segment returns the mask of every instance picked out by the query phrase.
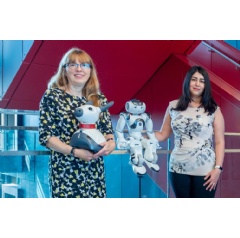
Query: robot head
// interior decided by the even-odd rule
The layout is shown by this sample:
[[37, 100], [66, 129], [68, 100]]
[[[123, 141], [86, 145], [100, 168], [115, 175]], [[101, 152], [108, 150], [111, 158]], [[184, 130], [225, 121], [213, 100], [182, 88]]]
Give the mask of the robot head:
[[133, 114], [140, 114], [145, 112], [146, 108], [146, 107], [145, 103], [140, 101], [136, 99], [133, 99], [131, 100], [127, 102], [126, 101], [125, 107], [126, 111]]
[[74, 114], [80, 123], [91, 124], [92, 124], [96, 123], [99, 118], [100, 113], [107, 110], [110, 107], [115, 103], [112, 101], [107, 104], [100, 107], [97, 107], [93, 106], [93, 102], [92, 101], [88, 101], [86, 104], [76, 108], [74, 112]]
[[75, 109], [74, 114], [80, 123], [94, 124], [99, 119], [99, 115], [101, 112], [100, 108], [89, 104], [84, 104], [86, 105], [82, 105], [82, 106]]

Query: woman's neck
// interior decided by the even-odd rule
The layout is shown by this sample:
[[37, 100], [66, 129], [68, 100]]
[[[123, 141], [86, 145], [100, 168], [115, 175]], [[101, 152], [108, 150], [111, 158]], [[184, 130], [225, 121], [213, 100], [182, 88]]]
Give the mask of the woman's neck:
[[78, 88], [71, 86], [70, 85], [66, 91], [68, 93], [74, 96], [82, 97], [83, 95], [82, 96], [82, 91], [83, 87], [76, 87]]
[[201, 104], [201, 98], [192, 98], [191, 103], [190, 101], [189, 106], [193, 107], [197, 107], [201, 106], [202, 102]]

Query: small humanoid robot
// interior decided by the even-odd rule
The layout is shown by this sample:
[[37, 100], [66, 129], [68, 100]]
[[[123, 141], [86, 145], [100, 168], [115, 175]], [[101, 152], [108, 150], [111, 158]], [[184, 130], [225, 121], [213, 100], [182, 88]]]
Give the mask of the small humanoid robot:
[[[136, 99], [132, 99], [134, 100], [127, 101], [125, 105], [126, 112], [122, 112], [117, 123], [116, 129], [117, 145], [118, 149], [128, 149], [130, 152], [130, 163], [132, 166], [134, 173], [139, 175], [143, 175], [146, 173], [146, 169], [143, 163], [145, 162], [149, 168], [156, 172], [160, 169], [157, 163], [158, 158], [157, 155], [156, 150], [160, 148], [158, 141], [155, 136], [153, 130], [153, 123], [150, 114], [146, 113], [146, 104]], [[127, 125], [128, 131], [129, 136], [125, 139], [124, 135], [124, 131], [125, 125]], [[142, 134], [144, 127], [146, 128], [146, 132], [149, 139], [144, 138]]]
[[79, 125], [79, 129], [73, 134], [71, 139], [70, 141], [70, 145], [76, 148], [79, 148], [89, 150], [93, 152], [94, 153], [96, 153], [103, 148], [100, 144], [101, 143], [106, 141], [105, 138], [101, 132], [96, 128], [96, 124], [95, 124], [99, 118], [100, 113], [106, 110], [114, 104], [114, 102], [112, 101], [105, 105], [100, 107], [96, 107], [92, 105], [92, 101], [88, 101], [85, 105], [82, 105], [82, 106], [75, 109], [74, 114], [80, 123]]

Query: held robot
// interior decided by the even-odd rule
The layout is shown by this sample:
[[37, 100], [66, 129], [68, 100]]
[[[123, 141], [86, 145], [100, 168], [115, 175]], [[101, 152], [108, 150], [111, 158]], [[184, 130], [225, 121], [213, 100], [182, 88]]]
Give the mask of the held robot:
[[88, 101], [85, 105], [82, 105], [82, 106], [75, 109], [74, 114], [80, 123], [79, 125], [79, 129], [73, 134], [71, 139], [70, 141], [70, 145], [76, 148], [84, 149], [92, 151], [94, 153], [96, 153], [103, 148], [100, 144], [101, 143], [106, 141], [105, 138], [101, 132], [96, 128], [96, 124], [95, 124], [98, 120], [101, 112], [105, 111], [114, 104], [114, 101], [110, 102], [104, 106], [98, 107], [93, 106], [93, 105], [92, 101]]
[[[135, 99], [126, 102], [125, 106], [126, 112], [121, 113], [116, 127], [117, 145], [118, 149], [128, 149], [130, 152], [130, 163], [132, 166], [134, 173], [141, 175], [143, 175], [146, 173], [146, 169], [143, 164], [145, 162], [149, 168], [156, 172], [158, 172], [160, 168], [157, 164], [158, 157], [157, 156], [156, 150], [161, 148], [160, 147], [156, 138], [153, 131], [153, 123], [151, 118], [149, 114], [145, 112], [146, 108], [145, 103]], [[125, 125], [127, 125], [129, 137], [125, 139], [124, 135], [124, 131]], [[145, 126], [146, 128], [147, 135], [149, 139], [143, 137], [142, 132]]]

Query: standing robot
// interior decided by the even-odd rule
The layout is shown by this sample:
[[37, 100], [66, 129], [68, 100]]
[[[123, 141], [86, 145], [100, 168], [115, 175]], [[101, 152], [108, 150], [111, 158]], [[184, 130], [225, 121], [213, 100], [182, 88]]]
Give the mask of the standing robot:
[[[132, 166], [134, 173], [139, 175], [143, 175], [146, 173], [146, 169], [143, 164], [145, 162], [149, 168], [156, 172], [158, 172], [160, 168], [157, 164], [158, 157], [157, 156], [156, 150], [160, 148], [158, 141], [155, 136], [153, 130], [153, 123], [149, 113], [145, 113], [146, 107], [145, 103], [135, 99], [132, 100], [127, 101], [125, 105], [126, 112], [122, 112], [117, 123], [116, 129], [117, 145], [118, 149], [128, 149], [130, 152], [130, 163]], [[124, 131], [125, 125], [127, 125], [128, 131], [129, 136], [125, 139], [124, 135]], [[144, 127], [146, 127], [146, 132], [149, 139], [144, 138], [142, 134]]]

